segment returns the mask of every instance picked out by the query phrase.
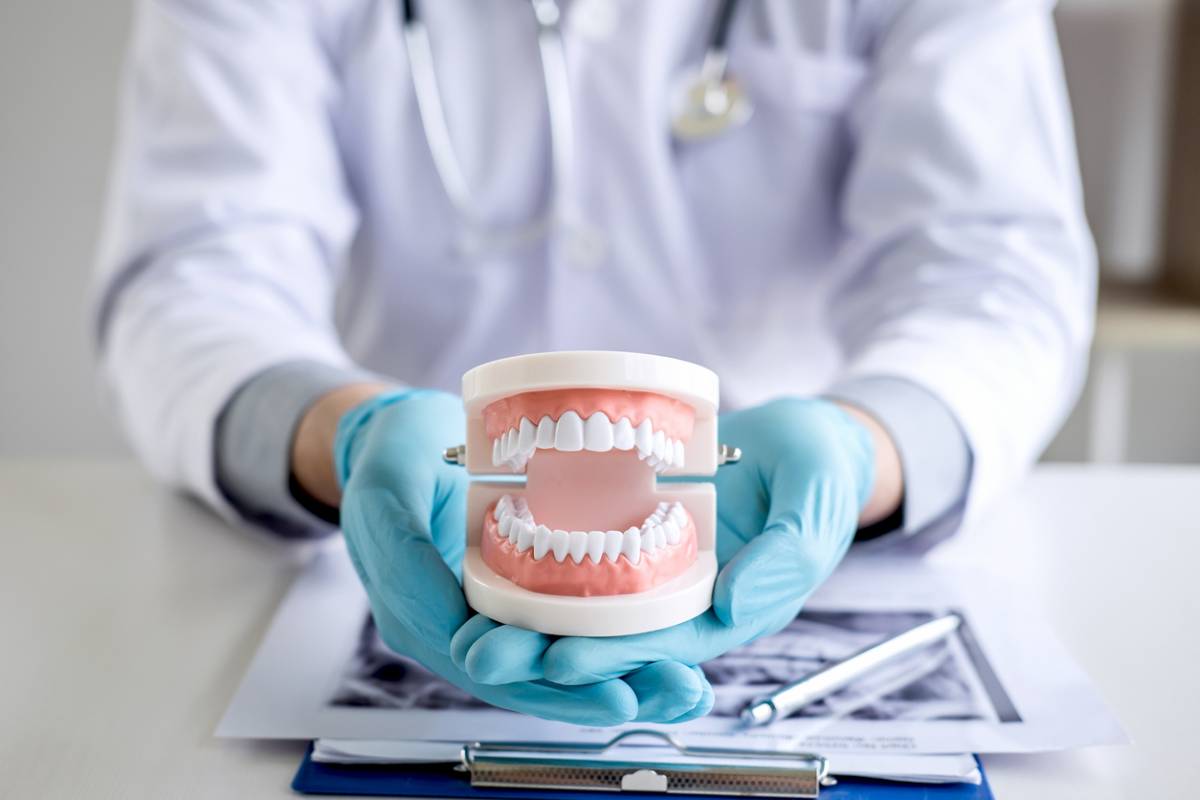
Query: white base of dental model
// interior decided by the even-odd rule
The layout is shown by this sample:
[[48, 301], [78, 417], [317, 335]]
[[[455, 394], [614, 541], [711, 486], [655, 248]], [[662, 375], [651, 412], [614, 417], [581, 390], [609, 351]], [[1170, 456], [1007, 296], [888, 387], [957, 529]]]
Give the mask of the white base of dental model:
[[717, 566], [713, 550], [701, 551], [695, 563], [684, 573], [647, 591], [632, 594], [590, 597], [549, 595], [526, 590], [495, 574], [483, 561], [478, 547], [469, 547], [463, 560], [463, 588], [470, 606], [480, 613], [496, 621], [553, 635], [602, 637], [635, 634], [666, 628], [686, 621], [704, 613], [710, 607]]
[[[717, 411], [719, 393], [717, 375], [698, 365], [662, 356], [602, 351], [539, 353], [498, 360], [469, 370], [462, 379], [467, 426], [466, 448], [450, 448], [448, 460], [455, 451], [472, 475], [509, 475], [549, 457], [523, 451], [518, 441], [496, 442], [485, 431], [484, 410], [493, 402], [531, 392], [598, 389], [659, 394], [686, 404], [694, 411], [694, 425], [686, 442], [680, 440], [671, 456], [643, 452], [609, 433], [605, 442], [617, 450], [636, 449], [628, 458], [637, 471], [636, 488], [649, 513], [661, 502], [682, 504], [696, 527], [696, 559], [685, 571], [646, 590], [624, 594], [578, 595], [533, 592], [496, 573], [485, 561], [480, 548], [486, 514], [503, 495], [522, 496], [525, 486], [515, 482], [474, 481], [468, 490], [467, 547], [463, 562], [463, 589], [469, 605], [478, 612], [497, 621], [553, 635], [602, 636], [629, 635], [665, 628], [694, 618], [709, 609], [718, 566], [715, 553], [716, 495], [712, 483], [657, 483], [656, 475], [711, 476], [718, 468]], [[554, 449], [596, 451], [590, 443], [560, 449], [555, 442]], [[504, 459], [506, 448], [523, 457]]]

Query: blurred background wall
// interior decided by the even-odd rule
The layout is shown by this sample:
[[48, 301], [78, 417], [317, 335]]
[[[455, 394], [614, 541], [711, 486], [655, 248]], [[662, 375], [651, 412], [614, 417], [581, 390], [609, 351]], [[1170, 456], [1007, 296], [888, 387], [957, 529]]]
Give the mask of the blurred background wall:
[[[1053, 459], [1200, 461], [1200, 243], [1186, 221], [1200, 209], [1188, 193], [1199, 179], [1197, 109], [1180, 108], [1176, 80], [1179, 31], [1195, 28], [1191, 0], [1062, 0], [1057, 11], [1067, 77], [1073, 101], [1088, 210], [1102, 259], [1105, 282], [1092, 376], [1079, 407], [1046, 455]], [[131, 0], [46, 2], [6, 0], [0, 4], [0, 361], [0, 455], [107, 455], [125, 451], [110, 417], [101, 407], [91, 362], [86, 312], [87, 286], [112, 138], [116, 87], [131, 14]], [[1185, 59], [1182, 69], [1200, 72]]]

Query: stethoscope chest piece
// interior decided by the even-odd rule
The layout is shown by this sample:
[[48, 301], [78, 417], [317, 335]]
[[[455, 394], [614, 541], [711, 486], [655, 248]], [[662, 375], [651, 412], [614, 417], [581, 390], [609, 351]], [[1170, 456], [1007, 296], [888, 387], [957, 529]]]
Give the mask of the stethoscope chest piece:
[[745, 124], [753, 114], [754, 107], [737, 80], [727, 76], [712, 77], [702, 74], [682, 85], [671, 120], [671, 130], [675, 137], [682, 141], [696, 141], [715, 137], [735, 127]]

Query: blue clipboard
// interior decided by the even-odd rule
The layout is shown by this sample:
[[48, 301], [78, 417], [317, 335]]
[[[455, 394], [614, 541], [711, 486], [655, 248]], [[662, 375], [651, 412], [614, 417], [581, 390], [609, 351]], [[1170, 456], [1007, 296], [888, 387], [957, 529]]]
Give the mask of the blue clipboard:
[[[690, 797], [685, 795], [665, 795], [657, 793], [575, 791], [479, 788], [471, 786], [465, 775], [445, 766], [403, 765], [340, 765], [313, 761], [311, 744], [292, 782], [293, 791], [304, 794], [391, 797], [458, 798], [509, 800], [662, 800], [666, 797]], [[841, 777], [836, 785], [821, 789], [821, 800], [994, 800], [985, 775], [981, 784], [910, 784]], [[711, 800], [711, 796], [695, 796], [697, 800]]]

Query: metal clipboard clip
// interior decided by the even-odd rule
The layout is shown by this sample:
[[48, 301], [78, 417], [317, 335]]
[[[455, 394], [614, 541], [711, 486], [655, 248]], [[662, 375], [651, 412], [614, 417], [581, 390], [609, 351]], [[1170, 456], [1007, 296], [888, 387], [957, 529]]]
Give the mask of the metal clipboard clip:
[[[459, 770], [470, 772], [471, 786], [481, 787], [620, 792], [659, 792], [674, 794], [817, 798], [821, 787], [835, 784], [825, 757], [814, 754], [688, 746], [670, 734], [650, 729], [626, 730], [604, 744], [513, 742], [476, 742], [463, 746]], [[696, 759], [695, 763], [672, 763], [664, 761], [600, 758], [607, 750], [636, 735], [656, 738], [674, 748], [680, 755]]]

